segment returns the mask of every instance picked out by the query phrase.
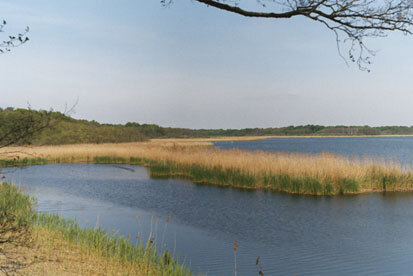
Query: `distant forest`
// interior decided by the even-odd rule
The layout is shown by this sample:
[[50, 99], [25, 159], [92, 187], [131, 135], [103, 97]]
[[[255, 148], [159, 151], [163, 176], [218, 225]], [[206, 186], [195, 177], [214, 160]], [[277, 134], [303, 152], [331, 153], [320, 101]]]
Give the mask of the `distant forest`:
[[154, 124], [142, 124], [134, 122], [129, 122], [124, 125], [118, 124], [101, 124], [95, 121], [79, 120], [70, 117], [58, 112], [37, 111], [25, 109], [16, 109], [9, 107], [5, 109], [0, 109], [0, 137], [4, 136], [18, 128], [22, 125], [27, 124], [27, 120], [48, 120], [48, 126], [29, 139], [23, 139], [17, 144], [33, 144], [37, 145], [56, 144], [95, 143], [122, 142], [145, 141], [152, 138], [196, 138], [230, 136], [348, 136], [371, 135], [413, 135], [413, 126], [384, 126], [380, 127], [360, 126], [329, 126], [311, 125], [293, 126], [274, 128], [218, 129], [193, 129], [164, 127]]

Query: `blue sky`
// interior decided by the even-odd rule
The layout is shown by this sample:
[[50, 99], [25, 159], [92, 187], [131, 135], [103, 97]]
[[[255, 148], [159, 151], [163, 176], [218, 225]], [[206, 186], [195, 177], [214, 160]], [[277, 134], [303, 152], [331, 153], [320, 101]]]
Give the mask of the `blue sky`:
[[214, 9], [191, 0], [176, 0], [173, 5], [163, 9], [159, 0], [121, 1], [24, 1], [0, 1], [1, 17], [9, 22], [5, 34], [18, 32], [30, 25], [30, 43], [0, 57], [0, 106], [27, 107], [28, 103], [35, 109], [53, 109], [63, 111], [65, 103], [72, 104], [79, 98], [74, 117], [108, 123], [123, 123], [132, 121], [178, 127], [209, 128], [273, 127], [304, 124], [343, 125], [413, 125], [413, 89], [412, 85], [413, 67], [413, 38], [395, 34], [368, 42], [371, 48], [379, 50], [369, 73], [362, 72], [353, 65], [347, 66], [337, 53], [334, 35], [321, 25], [302, 18], [281, 20], [247, 18]]

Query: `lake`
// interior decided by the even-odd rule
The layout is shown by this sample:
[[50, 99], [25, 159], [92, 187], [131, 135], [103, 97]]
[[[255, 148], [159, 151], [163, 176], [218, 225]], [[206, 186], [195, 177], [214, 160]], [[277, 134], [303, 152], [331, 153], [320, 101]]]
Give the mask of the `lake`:
[[[143, 240], [151, 233], [161, 248], [170, 250], [194, 271], [215, 275], [233, 275], [233, 241], [238, 243], [237, 260], [238, 275], [258, 275], [258, 267], [254, 264], [259, 256], [265, 275], [391, 275], [410, 274], [413, 269], [413, 193], [384, 193], [338, 196], [302, 196], [201, 185], [178, 179], [154, 179], [149, 177], [147, 168], [132, 165], [62, 164], [45, 165], [2, 169], [7, 178], [37, 198], [37, 210], [57, 213], [67, 218], [74, 218], [83, 226], [100, 226], [126, 236], [130, 234], [133, 243], [137, 234]], [[221, 148], [243, 148], [281, 151], [330, 152], [348, 155], [365, 155], [377, 149], [373, 155], [388, 158], [398, 158], [405, 163], [409, 163], [409, 144], [413, 142], [413, 138], [301, 138], [293, 141], [284, 138], [250, 142], [216, 143]], [[167, 222], [168, 215], [172, 219]]]
[[236, 148], [250, 150], [260, 150], [276, 152], [291, 152], [314, 153], [321, 153], [326, 152], [349, 157], [371, 157], [395, 161], [407, 166], [413, 166], [413, 137], [330, 137], [312, 137], [308, 138], [270, 138], [265, 140], [251, 141], [236, 141], [214, 142], [214, 146], [224, 149], [231, 149]]

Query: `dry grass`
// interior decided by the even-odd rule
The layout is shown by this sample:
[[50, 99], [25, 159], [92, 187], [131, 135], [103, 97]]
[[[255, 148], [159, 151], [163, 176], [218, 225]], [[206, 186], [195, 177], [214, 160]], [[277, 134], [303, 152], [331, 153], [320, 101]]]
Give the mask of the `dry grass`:
[[211, 142], [226, 141], [248, 141], [265, 140], [269, 138], [275, 138], [279, 136], [228, 136], [226, 137], [221, 137], [199, 138], [165, 138], [153, 139], [149, 140], [152, 142], [159, 143], [171, 142], [176, 143], [186, 143], [184, 144], [193, 143], [201, 143], [206, 142], [211, 144]]
[[179, 264], [168, 251], [158, 252], [152, 242], [137, 239], [134, 246], [128, 238], [118, 237], [99, 228], [91, 228], [85, 229], [81, 227], [74, 221], [61, 218], [56, 214], [34, 213], [33, 208], [33, 202], [30, 197], [24, 194], [14, 185], [7, 183], [0, 183], [0, 212], [1, 216], [0, 227], [0, 275], [143, 275], [151, 275], [180, 276], [192, 275], [189, 269]]
[[68, 241], [63, 236], [61, 232], [56, 231], [52, 231], [44, 227], [38, 226], [33, 228], [31, 242], [23, 244], [4, 243], [0, 245], [0, 275], [135, 275], [139, 276], [154, 275], [159, 275], [157, 268], [153, 266], [149, 266], [144, 263], [133, 263], [119, 260], [112, 258], [104, 257], [85, 246], [78, 245]]
[[[158, 139], [148, 142], [112, 144], [87, 144], [33, 147], [17, 147], [0, 150], [0, 156], [7, 156], [6, 152], [12, 152], [21, 158], [34, 156], [49, 159], [58, 159], [62, 162], [92, 162], [95, 157], [105, 156], [115, 158], [125, 158], [136, 157], [156, 161], [167, 161], [182, 165], [195, 165], [210, 169], [219, 168], [223, 170], [236, 169], [241, 173], [256, 177], [266, 175], [287, 175], [292, 178], [299, 179], [307, 177], [315, 179], [321, 183], [337, 183], [345, 179], [355, 180], [359, 186], [358, 192], [363, 192], [383, 189], [383, 185], [390, 179], [393, 186], [391, 190], [413, 190], [413, 175], [411, 169], [407, 170], [395, 162], [386, 162], [382, 160], [363, 158], [365, 159], [345, 158], [330, 154], [300, 154], [272, 153], [260, 151], [228, 150], [221, 150], [210, 147], [210, 142], [202, 139]], [[264, 183], [254, 183], [254, 188], [263, 188]], [[397, 188], [393, 183], [398, 182]]]

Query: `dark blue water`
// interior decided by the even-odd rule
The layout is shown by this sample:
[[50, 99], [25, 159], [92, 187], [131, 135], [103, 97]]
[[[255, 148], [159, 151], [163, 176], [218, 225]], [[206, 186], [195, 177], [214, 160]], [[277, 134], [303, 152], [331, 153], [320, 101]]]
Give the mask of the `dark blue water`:
[[[181, 260], [192, 267], [195, 272], [203, 272], [209, 275], [233, 275], [233, 241], [237, 241], [239, 248], [237, 252], [238, 275], [259, 275], [255, 262], [259, 255], [265, 275], [405, 275], [413, 273], [413, 193], [368, 194], [360, 195], [327, 197], [297, 196], [260, 191], [250, 191], [194, 184], [187, 181], [164, 179], [151, 179], [145, 167], [124, 165], [120, 166], [85, 164], [61, 164], [25, 167], [4, 170], [6, 176], [38, 199], [38, 210], [57, 213], [77, 220], [84, 226], [100, 226], [109, 229], [119, 229], [119, 234], [145, 237], [151, 232], [161, 246], [181, 255]], [[167, 216], [171, 216], [171, 221], [166, 224]]]
[[223, 149], [231, 149], [235, 148], [251, 150], [260, 150], [278, 152], [291, 152], [320, 153], [325, 152], [352, 157], [368, 157], [383, 158], [389, 160], [397, 161], [407, 166], [413, 166], [413, 137], [356, 137], [328, 138], [313, 137], [309, 138], [271, 138], [266, 140], [250, 141], [241, 141], [215, 142], [214, 145]]

